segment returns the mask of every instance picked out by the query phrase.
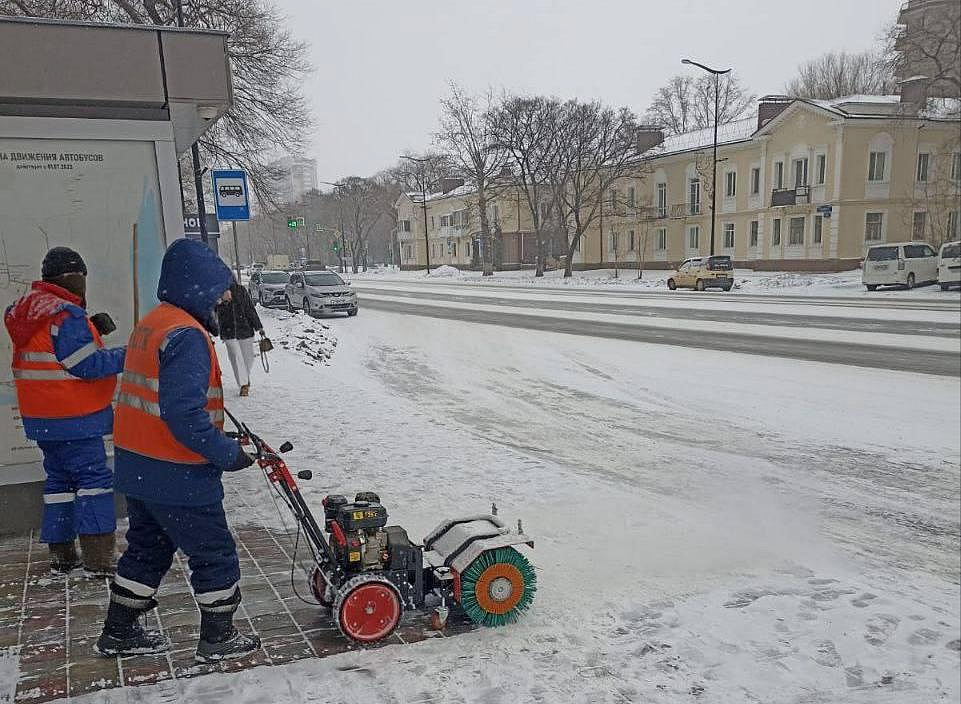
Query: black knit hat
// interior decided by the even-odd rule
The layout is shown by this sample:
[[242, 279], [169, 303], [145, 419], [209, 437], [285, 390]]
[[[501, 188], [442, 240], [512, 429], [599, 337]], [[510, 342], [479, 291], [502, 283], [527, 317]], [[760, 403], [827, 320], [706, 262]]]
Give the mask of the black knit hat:
[[42, 262], [42, 279], [47, 280], [56, 278], [65, 274], [76, 273], [87, 275], [87, 269], [84, 260], [77, 252], [67, 247], [58, 246], [49, 250]]

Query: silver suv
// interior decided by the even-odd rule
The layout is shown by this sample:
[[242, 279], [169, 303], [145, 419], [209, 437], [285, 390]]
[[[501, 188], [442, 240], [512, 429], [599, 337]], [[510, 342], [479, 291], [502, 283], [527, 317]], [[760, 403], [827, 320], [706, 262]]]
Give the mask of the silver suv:
[[285, 288], [289, 278], [289, 274], [283, 271], [263, 270], [253, 272], [250, 278], [248, 289], [252, 299], [264, 307], [283, 304], [285, 300]]
[[292, 272], [285, 288], [285, 303], [290, 311], [302, 309], [309, 315], [345, 312], [350, 316], [355, 316], [358, 311], [358, 301], [356, 295], [336, 272], [329, 271]]

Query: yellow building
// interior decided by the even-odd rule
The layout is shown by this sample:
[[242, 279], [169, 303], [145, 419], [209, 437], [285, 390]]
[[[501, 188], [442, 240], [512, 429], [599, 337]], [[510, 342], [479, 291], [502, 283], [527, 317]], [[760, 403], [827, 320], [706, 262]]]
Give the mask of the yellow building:
[[[961, 237], [961, 120], [909, 112], [897, 96], [855, 96], [829, 101], [791, 99], [773, 96], [762, 99], [756, 116], [720, 126], [719, 137], [714, 253], [732, 255], [737, 266], [756, 269], [829, 271], [856, 268], [868, 246], [879, 242], [924, 239], [935, 244]], [[604, 197], [604, 208], [574, 254], [574, 268], [625, 267], [667, 268], [689, 257], [711, 253], [711, 154], [712, 128], [669, 137], [651, 151], [632, 177], [620, 180]], [[479, 225], [470, 187], [461, 186], [427, 196], [428, 239], [424, 239], [422, 196], [403, 194], [398, 202], [402, 266], [422, 269], [426, 243], [432, 265], [477, 266], [474, 251]], [[503, 268], [533, 264], [535, 255], [529, 207], [516, 188], [499, 193], [489, 209], [503, 236]], [[564, 253], [553, 245], [552, 259]]]

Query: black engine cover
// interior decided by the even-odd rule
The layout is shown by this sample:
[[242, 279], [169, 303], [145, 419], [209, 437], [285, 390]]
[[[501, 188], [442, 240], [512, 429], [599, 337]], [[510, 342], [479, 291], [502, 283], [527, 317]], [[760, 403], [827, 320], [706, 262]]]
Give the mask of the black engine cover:
[[353, 532], [366, 529], [374, 529], [386, 526], [388, 515], [386, 508], [379, 504], [366, 502], [346, 503], [338, 507], [336, 520], [345, 532]]

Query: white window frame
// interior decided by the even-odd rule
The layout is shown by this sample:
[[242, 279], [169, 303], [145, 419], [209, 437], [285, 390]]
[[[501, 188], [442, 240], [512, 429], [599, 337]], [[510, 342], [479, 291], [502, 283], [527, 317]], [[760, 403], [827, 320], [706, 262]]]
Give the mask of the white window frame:
[[[884, 150], [873, 150], [869, 151], [867, 181], [871, 183], [883, 183], [887, 181], [887, 161], [888, 151]], [[877, 172], [880, 164], [880, 174]]]
[[[886, 224], [885, 211], [877, 210], [873, 210], [865, 212], [864, 242], [868, 243], [885, 242], [885, 228]], [[878, 224], [878, 238], [868, 238], [868, 220], [871, 215], [876, 215], [880, 217], [880, 221]]]
[[662, 227], [655, 230], [656, 247], [656, 251], [663, 252], [667, 250], [667, 229]]
[[[790, 216], [788, 219], [788, 246], [793, 247], [802, 247], [805, 243], [806, 217], [802, 216]], [[800, 221], [801, 225], [799, 241], [794, 241], [795, 230], [794, 229], [794, 224], [798, 221]]]
[[752, 167], [750, 173], [750, 195], [758, 195], [760, 192], [761, 184], [760, 171], [760, 167]]
[[699, 236], [699, 225], [690, 225], [687, 229], [687, 248], [690, 250], [700, 251]]
[[821, 152], [815, 155], [815, 178], [816, 180], [815, 185], [821, 186], [826, 184], [827, 165], [826, 167], [826, 153]]
[[[808, 156], [793, 158], [791, 164], [794, 183], [794, 188], [801, 188], [809, 185], [809, 170], [808, 172], [809, 163]], [[800, 168], [800, 174], [798, 166]]]
[[773, 190], [779, 190], [784, 188], [784, 160], [777, 160], [773, 162]]
[[632, 185], [628, 187], [628, 205], [632, 208], [636, 207], [636, 188]]
[[930, 152], [920, 151], [917, 156], [916, 173], [916, 183], [925, 184], [929, 182], [930, 160]]
[[[731, 222], [722, 223], [722, 248], [732, 250], [735, 246], [735, 241], [736, 234], [735, 223]], [[728, 244], [728, 235], [730, 235], [730, 244]]]
[[[928, 214], [926, 210], [914, 210], [912, 214], [912, 226], [911, 231], [913, 240], [922, 240], [926, 238], [927, 230], [927, 216]], [[918, 225], [919, 217], [920, 215], [921, 232], [918, 234]]]
[[948, 212], [948, 216], [947, 227], [948, 227], [947, 236], [948, 241], [961, 239], [961, 210], [953, 210]]
[[[772, 218], [772, 223], [771, 246], [774, 247], [782, 247], [781, 217]], [[774, 240], [776, 236], [777, 241]]]
[[756, 248], [760, 246], [760, 221], [756, 219], [750, 221], [749, 230], [749, 248]]
[[688, 212], [692, 215], [699, 215], [701, 211], [701, 192], [700, 179], [696, 177], [688, 178]]
[[813, 215], [814, 218], [812, 228], [812, 244], [817, 245], [821, 245], [823, 242], [823, 223], [824, 219], [823, 215]]
[[655, 186], [657, 209], [657, 216], [661, 218], [667, 217], [668, 208], [667, 191], [667, 182], [658, 182]]
[[952, 152], [952, 157], [950, 177], [953, 182], [961, 183], [961, 152]]
[[725, 171], [725, 198], [735, 198], [736, 194], [737, 172], [732, 170], [732, 171]]

